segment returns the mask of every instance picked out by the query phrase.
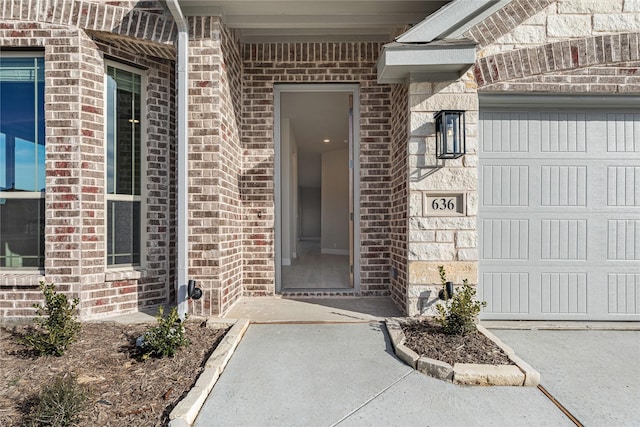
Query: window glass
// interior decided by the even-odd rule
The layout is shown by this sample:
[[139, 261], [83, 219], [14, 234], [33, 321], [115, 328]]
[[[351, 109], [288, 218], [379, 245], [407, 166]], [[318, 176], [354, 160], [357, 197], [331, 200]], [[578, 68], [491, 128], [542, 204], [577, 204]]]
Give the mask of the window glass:
[[140, 108], [141, 76], [112, 67], [108, 67], [107, 76], [107, 157], [108, 161], [107, 170], [107, 194], [121, 194], [140, 195]]
[[0, 268], [44, 268], [44, 218], [45, 160], [44, 81], [44, 61], [42, 57], [14, 57], [4, 53], [0, 58]]
[[0, 167], [0, 191], [27, 191], [31, 192], [44, 191], [45, 184], [44, 113], [44, 67], [43, 58], [11, 58], [1, 57], [0, 62]]
[[106, 133], [107, 169], [106, 173], [107, 183], [107, 265], [135, 264], [140, 264], [140, 250], [141, 232], [140, 227], [141, 201], [141, 75], [109, 66], [106, 73]]

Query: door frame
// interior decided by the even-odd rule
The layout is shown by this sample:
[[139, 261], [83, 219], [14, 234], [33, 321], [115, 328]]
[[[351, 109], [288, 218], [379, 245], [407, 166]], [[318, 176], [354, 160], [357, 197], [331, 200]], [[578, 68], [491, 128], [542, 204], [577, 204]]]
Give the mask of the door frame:
[[[353, 234], [353, 245], [352, 249], [353, 263], [353, 287], [342, 289], [326, 289], [318, 290], [318, 293], [327, 292], [335, 293], [360, 294], [360, 288], [360, 183], [360, 165], [359, 161], [360, 145], [360, 84], [329, 84], [319, 83], [317, 84], [274, 84], [274, 186], [275, 208], [274, 220], [275, 254], [274, 260], [275, 274], [275, 293], [282, 293], [282, 228], [281, 223], [282, 213], [281, 164], [281, 94], [292, 92], [337, 92], [348, 93], [353, 96], [353, 111], [352, 118], [353, 128], [352, 143], [350, 149], [350, 173], [352, 189], [353, 221], [350, 221]], [[302, 288], [301, 291], [309, 292]], [[310, 292], [314, 292], [313, 287]]]

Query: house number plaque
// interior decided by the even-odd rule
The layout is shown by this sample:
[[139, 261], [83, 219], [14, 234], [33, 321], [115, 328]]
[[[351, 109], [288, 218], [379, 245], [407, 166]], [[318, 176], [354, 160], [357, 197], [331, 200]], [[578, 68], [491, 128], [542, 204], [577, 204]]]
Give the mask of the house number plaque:
[[454, 194], [450, 193], [440, 193], [436, 194], [425, 194], [424, 199], [424, 211], [427, 216], [461, 216], [465, 214], [465, 199], [463, 194], [458, 193]]

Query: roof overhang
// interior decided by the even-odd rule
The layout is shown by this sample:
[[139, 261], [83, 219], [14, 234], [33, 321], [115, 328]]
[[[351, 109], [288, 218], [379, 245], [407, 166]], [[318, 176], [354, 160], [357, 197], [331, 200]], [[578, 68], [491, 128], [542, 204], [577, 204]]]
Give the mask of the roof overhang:
[[415, 26], [428, 16], [454, 0], [262, 0], [177, 0], [185, 16], [220, 16], [227, 27], [233, 29], [244, 43], [302, 42], [307, 41], [365, 41], [388, 42], [409, 26]]
[[385, 45], [377, 63], [378, 83], [400, 83], [408, 80], [417, 81], [435, 81], [456, 80], [474, 64], [476, 59], [476, 43], [462, 37], [466, 31], [512, 0], [454, 0], [433, 13], [407, 31], [396, 38], [395, 42]]
[[396, 42], [385, 45], [377, 63], [378, 83], [385, 84], [402, 83], [410, 79], [414, 81], [437, 81], [456, 80], [475, 63], [476, 53], [476, 43], [468, 40], [443, 40], [424, 44], [405, 44]]

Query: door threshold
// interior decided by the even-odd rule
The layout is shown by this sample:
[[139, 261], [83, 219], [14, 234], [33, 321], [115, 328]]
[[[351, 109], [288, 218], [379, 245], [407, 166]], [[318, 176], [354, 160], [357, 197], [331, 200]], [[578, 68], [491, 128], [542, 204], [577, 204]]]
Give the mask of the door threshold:
[[332, 297], [341, 296], [354, 297], [361, 295], [351, 288], [346, 289], [344, 288], [332, 288], [328, 289], [327, 288], [323, 289], [283, 289], [280, 293], [281, 296], [286, 298], [297, 297]]

